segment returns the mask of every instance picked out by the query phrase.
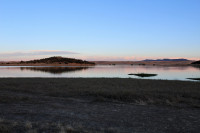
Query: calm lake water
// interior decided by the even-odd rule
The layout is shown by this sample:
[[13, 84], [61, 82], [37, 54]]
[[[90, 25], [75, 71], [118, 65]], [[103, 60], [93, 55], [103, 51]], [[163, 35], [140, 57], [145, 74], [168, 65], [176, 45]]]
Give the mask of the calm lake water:
[[200, 69], [199, 67], [187, 66], [179, 67], [159, 66], [144, 66], [132, 65], [134, 66], [128, 65], [119, 65], [113, 66], [105, 65], [107, 66], [98, 65], [97, 66], [89, 67], [43, 67], [45, 66], [39, 67], [24, 67], [16, 66], [18, 67], [10, 66], [1, 66], [0, 69], [0, 77], [109, 77], [130, 78], [142, 78], [133, 75], [129, 75], [127, 74], [134, 73], [147, 73], [158, 74], [157, 76], [149, 77], [144, 77], [144, 79], [157, 79], [178, 80], [189, 80], [185, 78], [200, 78]]

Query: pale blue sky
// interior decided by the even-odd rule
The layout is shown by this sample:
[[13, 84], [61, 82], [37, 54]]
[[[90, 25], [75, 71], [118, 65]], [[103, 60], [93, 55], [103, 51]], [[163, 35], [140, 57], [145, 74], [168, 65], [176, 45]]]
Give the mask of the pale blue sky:
[[[138, 60], [148, 58], [179, 58], [200, 59], [199, 49], [200, 51], [200, 0], [0, 0], [0, 60], [10, 60], [21, 59], [23, 55], [24, 59], [50, 56], [51, 54], [32, 54], [28, 55], [33, 51], [49, 51], [56, 50], [57, 55], [94, 60]], [[17, 53], [26, 53], [26, 54], [21, 54], [17, 55]], [[67, 52], [72, 52], [72, 54]]]

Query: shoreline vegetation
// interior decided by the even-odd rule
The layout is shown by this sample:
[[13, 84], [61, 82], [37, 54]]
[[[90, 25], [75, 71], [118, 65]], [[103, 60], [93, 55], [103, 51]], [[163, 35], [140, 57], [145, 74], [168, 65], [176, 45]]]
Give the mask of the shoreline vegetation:
[[194, 61], [196, 62], [192, 62], [191, 64], [198, 65], [200, 65], [200, 61]]
[[0, 78], [0, 132], [14, 132], [18, 133], [23, 132], [70, 132], [74, 133], [95, 132], [107, 133], [126, 132], [185, 132], [198, 131], [198, 126], [200, 119], [200, 82], [179, 81], [157, 80], [135, 79], [128, 78], [124, 79], [118, 78]]
[[157, 74], [153, 74], [145, 73], [137, 73], [133, 74], [135, 73], [131, 73], [127, 75], [132, 75], [140, 77], [150, 77], [157, 76]]
[[[125, 102], [131, 102], [135, 103], [137, 101], [142, 101], [148, 104], [174, 105], [181, 103], [188, 105], [200, 107], [200, 83], [198, 82], [185, 81], [167, 80], [159, 80], [143, 79], [121, 78], [0, 78], [0, 83], [1, 89], [0, 91], [5, 90], [10, 91], [8, 90], [19, 92], [23, 91], [28, 92], [34, 93], [39, 92], [44, 92], [49, 95], [57, 97], [68, 97], [72, 96], [79, 97], [83, 96], [83, 97], [87, 96], [98, 97]], [[33, 89], [36, 85], [38, 89]], [[189, 98], [191, 100], [186, 100]], [[43, 91], [44, 85], [45, 87]]]
[[200, 81], [200, 78], [187, 78], [187, 79]]
[[114, 65], [112, 64], [119, 65], [139, 65], [143, 66], [147, 65], [148, 67], [148, 65], [155, 66], [193, 66], [193, 64], [190, 64], [195, 61], [95, 61], [94, 60], [95, 64], [100, 65]]
[[58, 97], [88, 97], [101, 98], [109, 100], [115, 100], [123, 102], [134, 103], [138, 101], [142, 101], [147, 104], [164, 105], [171, 105], [171, 106], [180, 104], [184, 104], [190, 106], [200, 107], [200, 83], [198, 82], [185, 81], [167, 80], [158, 80], [144, 79], [122, 78], [0, 78], [1, 91], [5, 90], [8, 91], [20, 92], [23, 91], [29, 93], [43, 93], [46, 95]]

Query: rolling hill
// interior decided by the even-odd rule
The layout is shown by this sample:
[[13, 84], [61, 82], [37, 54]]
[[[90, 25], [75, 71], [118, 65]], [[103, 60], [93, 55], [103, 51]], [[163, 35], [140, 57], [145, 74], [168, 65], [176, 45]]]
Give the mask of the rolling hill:
[[82, 60], [78, 59], [70, 58], [58, 57], [54, 56], [56, 57], [52, 57], [41, 59], [35, 60], [25, 61], [21, 61], [20, 64], [41, 64], [39, 63], [46, 64], [68, 64], [72, 63], [81, 64], [89, 64], [94, 65], [95, 63]]

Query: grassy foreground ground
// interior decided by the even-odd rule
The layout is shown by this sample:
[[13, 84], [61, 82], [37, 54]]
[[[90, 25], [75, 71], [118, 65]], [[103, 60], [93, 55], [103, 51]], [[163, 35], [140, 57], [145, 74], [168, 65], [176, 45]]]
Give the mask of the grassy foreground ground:
[[178, 81], [155, 80], [133, 79], [109, 78], [0, 78], [0, 132], [82, 132], [128, 132], [153, 133], [158, 132], [162, 133], [169, 132], [187, 132], [194, 133], [200, 131], [200, 82]]

